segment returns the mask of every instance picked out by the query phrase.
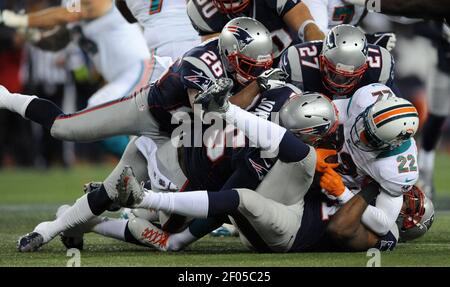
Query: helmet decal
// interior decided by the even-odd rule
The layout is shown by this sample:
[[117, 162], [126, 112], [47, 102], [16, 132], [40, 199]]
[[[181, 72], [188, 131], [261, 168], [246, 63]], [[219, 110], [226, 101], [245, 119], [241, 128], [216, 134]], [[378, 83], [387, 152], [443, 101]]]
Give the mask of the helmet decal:
[[238, 42], [239, 43], [239, 47], [241, 50], [254, 41], [254, 38], [244, 29], [240, 27], [236, 26], [228, 26], [228, 31], [232, 33]]

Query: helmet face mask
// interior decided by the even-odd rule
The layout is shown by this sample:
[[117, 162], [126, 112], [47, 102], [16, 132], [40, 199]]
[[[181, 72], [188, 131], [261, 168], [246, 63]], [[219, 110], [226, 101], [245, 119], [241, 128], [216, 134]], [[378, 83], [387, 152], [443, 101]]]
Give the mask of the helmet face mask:
[[246, 9], [250, 3], [251, 0], [212, 0], [213, 3], [221, 13], [228, 14], [234, 14], [239, 13]]
[[400, 241], [406, 241], [415, 239], [424, 235], [431, 227], [434, 220], [434, 207], [430, 199], [428, 199], [424, 193], [417, 186], [413, 186], [409, 191], [403, 194], [403, 205], [396, 222], [399, 230], [400, 237]]
[[391, 150], [401, 145], [414, 136], [417, 131], [419, 123], [418, 113], [414, 106], [407, 100], [393, 96], [392, 91], [387, 90], [388, 95], [387, 98], [381, 98], [374, 103], [357, 116], [350, 130], [350, 138], [353, 144], [359, 149], [367, 152]]
[[354, 90], [368, 68], [368, 45], [367, 40], [364, 34], [359, 28], [345, 24], [336, 26], [331, 29], [323, 43], [323, 47], [319, 57], [319, 59], [322, 81], [326, 89], [335, 94], [340, 95], [345, 95]]
[[260, 22], [248, 17], [239, 17], [233, 19], [226, 24], [219, 37], [219, 51], [226, 70], [231, 73], [240, 84], [245, 84], [249, 81], [253, 80], [266, 70], [272, 66], [273, 60], [273, 45], [270, 33]]
[[392, 146], [378, 138], [371, 130], [370, 123], [368, 119], [369, 112], [372, 105], [359, 115], [352, 126], [350, 133], [351, 140], [353, 144], [361, 150], [367, 152], [380, 151], [395, 148], [395, 146]]
[[361, 79], [368, 68], [368, 64], [366, 63], [356, 71], [350, 72], [345, 71], [339, 69], [332, 64], [324, 55], [319, 55], [320, 63], [320, 67], [322, 76], [322, 80], [326, 88], [330, 91], [338, 95], [342, 95], [346, 94], [350, 92], [354, 89]]
[[236, 74], [236, 80], [242, 84], [246, 84], [249, 81], [253, 80], [266, 70], [272, 66], [273, 60], [271, 56], [267, 57], [264, 59], [256, 60], [241, 54], [233, 53], [227, 56], [228, 61], [233, 70]]

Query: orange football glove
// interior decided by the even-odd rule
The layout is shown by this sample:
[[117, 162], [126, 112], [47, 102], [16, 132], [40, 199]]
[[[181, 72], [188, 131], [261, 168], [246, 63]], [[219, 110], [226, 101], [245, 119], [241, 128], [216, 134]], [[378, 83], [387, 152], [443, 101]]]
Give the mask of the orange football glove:
[[323, 175], [321, 176], [320, 183], [321, 188], [325, 190], [328, 194], [333, 196], [338, 197], [344, 193], [345, 189], [345, 185], [343, 184], [342, 177], [331, 168], [327, 167], [325, 170]]
[[336, 151], [331, 149], [327, 149], [317, 148], [316, 151], [316, 157], [317, 155], [316, 164], [316, 171], [324, 173], [327, 167], [331, 168], [331, 169], [339, 167], [339, 163], [330, 163], [326, 162], [326, 159], [332, 156], [337, 156], [337, 152]]

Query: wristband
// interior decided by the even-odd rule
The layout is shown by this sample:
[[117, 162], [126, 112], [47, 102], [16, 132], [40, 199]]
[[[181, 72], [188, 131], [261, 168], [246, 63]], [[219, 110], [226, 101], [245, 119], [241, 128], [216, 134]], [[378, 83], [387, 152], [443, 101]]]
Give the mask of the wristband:
[[343, 193], [337, 197], [337, 198], [341, 204], [345, 204], [347, 202], [352, 198], [353, 198], [354, 195], [346, 186], [345, 189]]
[[300, 27], [298, 31], [298, 35], [301, 40], [304, 41], [304, 35], [305, 29], [308, 24], [315, 24], [315, 21], [311, 19], [307, 19], [309, 20], [304, 21]]

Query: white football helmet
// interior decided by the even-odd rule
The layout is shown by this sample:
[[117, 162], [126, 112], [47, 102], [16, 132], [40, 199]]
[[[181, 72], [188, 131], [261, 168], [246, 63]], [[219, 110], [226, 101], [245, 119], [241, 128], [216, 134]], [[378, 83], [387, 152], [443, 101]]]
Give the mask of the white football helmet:
[[392, 149], [400, 145], [415, 135], [419, 126], [419, 120], [418, 113], [414, 105], [404, 99], [396, 97], [391, 94], [385, 98], [381, 98], [372, 105], [365, 109], [356, 119], [351, 129], [350, 135], [353, 144], [362, 150], [367, 151], [379, 151]]
[[416, 239], [424, 235], [431, 227], [434, 220], [434, 207], [432, 202], [417, 186], [413, 186], [411, 190], [403, 194], [403, 206], [396, 222], [399, 230], [399, 241], [403, 242]]

